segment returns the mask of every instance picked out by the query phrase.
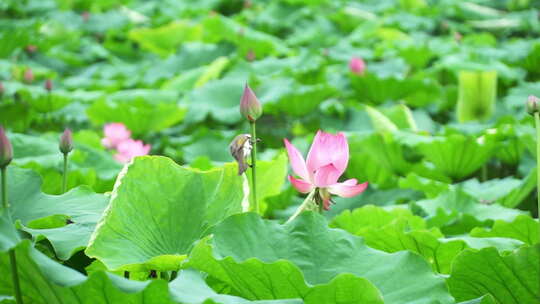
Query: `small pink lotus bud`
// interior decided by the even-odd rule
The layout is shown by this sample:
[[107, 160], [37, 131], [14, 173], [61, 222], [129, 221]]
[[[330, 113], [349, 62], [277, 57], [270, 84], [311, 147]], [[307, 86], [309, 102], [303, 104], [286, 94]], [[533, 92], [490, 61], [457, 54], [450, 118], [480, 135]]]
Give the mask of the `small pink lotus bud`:
[[27, 68], [24, 73], [24, 75], [23, 77], [25, 82], [28, 83], [32, 83], [34, 80], [34, 75], [31, 69], [29, 68]]
[[365, 62], [361, 58], [357, 57], [352, 57], [349, 63], [349, 65], [350, 71], [355, 74], [359, 75], [363, 75], [364, 72], [366, 68]]
[[254, 61], [256, 58], [255, 52], [251, 49], [247, 52], [246, 56], [246, 60], [250, 62]]
[[459, 43], [463, 38], [462, 34], [458, 32], [455, 32], [454, 35], [454, 40]]
[[81, 15], [84, 22], [87, 22], [88, 21], [90, 17], [90, 13], [87, 11], [83, 11]]
[[50, 92], [50, 90], [51, 92], [53, 88], [53, 84], [51, 80], [52, 79], [47, 79], [44, 86], [46, 90]]
[[246, 83], [243, 94], [241, 98], [240, 106], [240, 110], [241, 114], [247, 118], [251, 123], [257, 120], [262, 114], [262, 108], [260, 103], [256, 96], [250, 87]]
[[5, 89], [2, 82], [0, 82], [0, 97], [2, 97], [5, 91]]
[[535, 113], [539, 112], [539, 107], [540, 99], [535, 96], [531, 95], [530, 95], [527, 100], [526, 107], [527, 111], [530, 115], [534, 115]]
[[35, 53], [37, 50], [37, 46], [33, 45], [27, 45], [26, 47], [26, 51], [29, 53]]
[[0, 168], [5, 168], [12, 161], [13, 155], [13, 151], [12, 146], [9, 140], [6, 135], [4, 128], [0, 126]]
[[72, 132], [70, 129], [66, 128], [60, 138], [59, 146], [59, 150], [64, 154], [66, 155], [72, 151], [73, 149], [73, 145]]

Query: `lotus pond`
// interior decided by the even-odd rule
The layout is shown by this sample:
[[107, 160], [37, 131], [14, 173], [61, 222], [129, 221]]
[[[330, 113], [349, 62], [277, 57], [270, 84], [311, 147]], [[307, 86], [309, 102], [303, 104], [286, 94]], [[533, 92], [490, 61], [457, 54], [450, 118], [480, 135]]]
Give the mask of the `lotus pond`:
[[205, 0], [195, 1], [153, 0], [1, 0], [0, 13], [0, 303], [71, 304], [122, 303], [235, 304], [381, 304], [540, 304], [540, 236], [537, 157], [540, 152], [540, 9], [539, 0], [275, 0]]

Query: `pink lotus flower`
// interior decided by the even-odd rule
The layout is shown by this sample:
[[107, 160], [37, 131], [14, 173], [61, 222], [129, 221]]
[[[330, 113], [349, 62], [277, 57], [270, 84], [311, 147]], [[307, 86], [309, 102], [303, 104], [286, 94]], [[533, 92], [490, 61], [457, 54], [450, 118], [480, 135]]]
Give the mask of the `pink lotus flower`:
[[118, 153], [114, 155], [116, 160], [122, 163], [128, 163], [133, 157], [147, 155], [151, 149], [151, 145], [146, 145], [140, 140], [127, 139], [118, 144], [117, 149]]
[[359, 75], [363, 75], [366, 68], [366, 65], [362, 58], [356, 57], [352, 57], [349, 63], [349, 65], [350, 71], [355, 74]]
[[120, 143], [126, 140], [130, 139], [131, 133], [124, 124], [120, 123], [112, 123], [104, 125], [104, 132], [105, 138], [103, 138], [101, 142], [105, 147], [110, 149], [117, 148]]
[[338, 184], [338, 179], [344, 172], [347, 167], [349, 158], [349, 151], [347, 139], [343, 133], [339, 133], [335, 135], [318, 130], [307, 157], [307, 163], [304, 159], [301, 153], [286, 139], [284, 139], [285, 144], [291, 165], [294, 172], [300, 179], [289, 175], [288, 179], [299, 192], [306, 193], [317, 190], [320, 198], [315, 197], [316, 200], [321, 200], [325, 210], [329, 209], [331, 199], [330, 194], [334, 194], [343, 197], [353, 197], [364, 191], [367, 187], [368, 183], [357, 184], [357, 179], [350, 179]]

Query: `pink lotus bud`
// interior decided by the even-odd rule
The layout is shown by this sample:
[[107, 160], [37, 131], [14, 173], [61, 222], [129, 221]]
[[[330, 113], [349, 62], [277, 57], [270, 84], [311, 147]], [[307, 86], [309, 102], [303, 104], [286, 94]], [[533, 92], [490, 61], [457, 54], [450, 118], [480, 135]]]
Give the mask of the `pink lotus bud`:
[[88, 21], [90, 17], [90, 13], [88, 11], [84, 11], [81, 15], [82, 17], [84, 22], [87, 22]]
[[37, 46], [33, 45], [27, 45], [26, 47], [26, 51], [29, 53], [35, 53], [37, 50]]
[[250, 87], [246, 83], [243, 94], [241, 98], [240, 106], [240, 110], [241, 114], [247, 118], [250, 122], [254, 122], [257, 119], [262, 115], [262, 108], [260, 103], [256, 96]]
[[0, 97], [2, 97], [5, 91], [5, 89], [2, 82], [0, 82]]
[[13, 155], [13, 151], [12, 146], [9, 140], [6, 135], [4, 128], [0, 126], [0, 168], [4, 168], [12, 161]]
[[539, 107], [540, 99], [535, 96], [531, 95], [528, 98], [526, 105], [527, 112], [531, 115], [533, 115], [538, 112], [539, 112]]
[[73, 149], [73, 145], [72, 132], [70, 129], [66, 128], [60, 138], [59, 148], [62, 153], [66, 154], [70, 153]]
[[27, 68], [24, 73], [24, 75], [23, 77], [25, 82], [28, 83], [32, 83], [34, 80], [34, 75], [31, 69], [29, 68]]
[[256, 58], [255, 52], [254, 51], [250, 49], [247, 53], [246, 56], [246, 60], [250, 62], [254, 61]]
[[357, 57], [352, 57], [349, 63], [349, 65], [350, 71], [355, 74], [359, 75], [363, 75], [364, 72], [366, 68], [365, 62], [361, 58]]
[[53, 84], [52, 81], [49, 79], [47, 79], [44, 86], [46, 90], [50, 92], [50, 90], [51, 92], [53, 88]]
[[454, 40], [459, 43], [459, 41], [460, 43], [463, 37], [461, 33], [457, 32], [455, 32], [454, 35]]

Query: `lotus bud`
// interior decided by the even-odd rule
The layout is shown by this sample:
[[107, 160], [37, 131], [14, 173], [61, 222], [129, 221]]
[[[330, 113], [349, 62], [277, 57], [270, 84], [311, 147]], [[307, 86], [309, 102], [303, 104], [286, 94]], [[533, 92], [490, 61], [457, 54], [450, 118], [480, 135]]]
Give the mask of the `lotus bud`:
[[246, 56], [246, 60], [250, 62], [254, 61], [256, 58], [255, 52], [254, 51], [250, 49], [247, 53]]
[[2, 82], [0, 82], [0, 98], [2, 97], [5, 91], [5, 89]]
[[66, 155], [72, 151], [73, 149], [73, 145], [72, 132], [70, 129], [66, 128], [60, 138], [59, 148], [62, 153]]
[[366, 68], [365, 62], [361, 58], [357, 57], [352, 57], [349, 63], [349, 67], [351, 72], [357, 75], [363, 75]]
[[251, 122], [256, 121], [262, 114], [262, 108], [260, 103], [256, 96], [250, 87], [246, 83], [243, 94], [241, 98], [240, 106], [240, 110], [241, 114], [247, 118]]
[[28, 83], [32, 83], [34, 80], [34, 75], [31, 69], [29, 68], [27, 68], [24, 73], [23, 77], [25, 82]]
[[27, 45], [26, 47], [26, 51], [31, 54], [36, 52], [37, 50], [37, 46], [33, 45]]
[[494, 112], [497, 90], [497, 71], [460, 71], [458, 76], [459, 84], [457, 108], [457, 115], [458, 121], [462, 123], [464, 122], [476, 120], [485, 120], [490, 118]]
[[87, 22], [88, 21], [90, 17], [90, 13], [87, 11], [83, 11], [81, 15], [84, 22]]
[[47, 79], [44, 86], [45, 88], [48, 92], [52, 91], [53, 87], [53, 83], [52, 83], [51, 79]]
[[534, 115], [535, 113], [539, 112], [538, 103], [539, 105], [540, 100], [539, 98], [533, 95], [530, 95], [527, 100], [526, 107], [527, 111], [530, 115]]
[[6, 135], [4, 128], [0, 126], [0, 168], [5, 168], [12, 161], [13, 155], [13, 151], [12, 146], [9, 140]]

